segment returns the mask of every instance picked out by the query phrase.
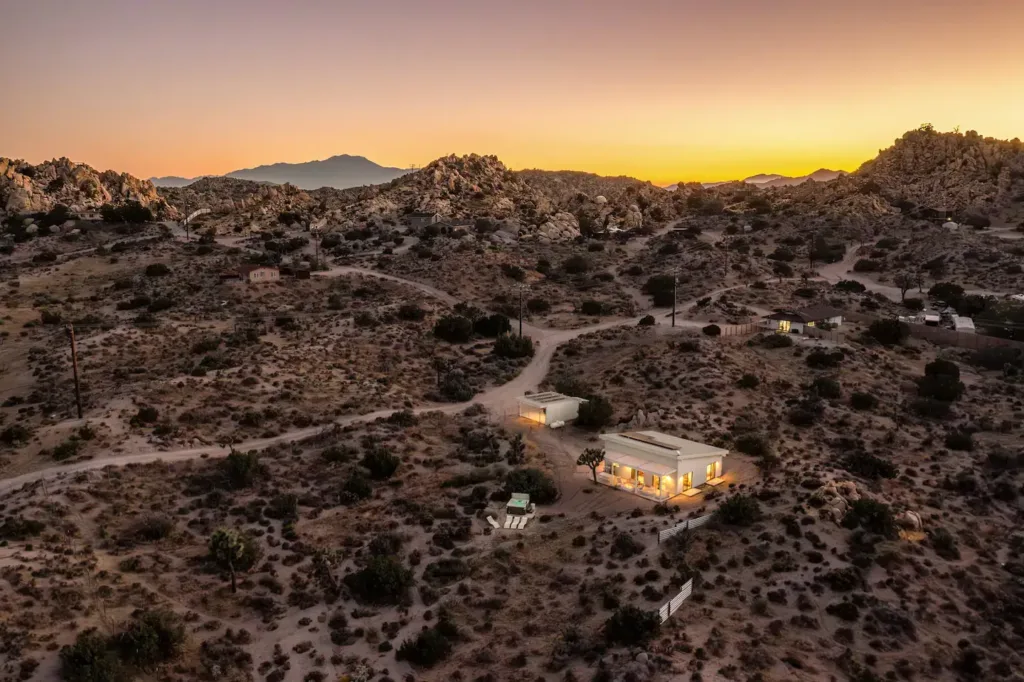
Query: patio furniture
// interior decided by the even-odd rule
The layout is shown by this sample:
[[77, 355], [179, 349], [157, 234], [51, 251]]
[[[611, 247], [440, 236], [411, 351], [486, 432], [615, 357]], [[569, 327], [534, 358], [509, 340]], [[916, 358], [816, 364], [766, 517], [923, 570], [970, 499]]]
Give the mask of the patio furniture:
[[515, 517], [512, 516], [507, 514], [505, 518], [503, 529], [509, 529]]
[[500, 527], [500, 524], [491, 516], [487, 516], [487, 521], [492, 527], [496, 529]]

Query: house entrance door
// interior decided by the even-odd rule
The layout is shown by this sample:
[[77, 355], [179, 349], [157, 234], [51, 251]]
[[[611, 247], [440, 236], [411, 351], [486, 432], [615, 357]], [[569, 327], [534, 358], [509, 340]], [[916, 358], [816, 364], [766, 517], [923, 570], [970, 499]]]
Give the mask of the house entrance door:
[[652, 486], [656, 491], [660, 490], [661, 484], [661, 476], [657, 475], [652, 475]]
[[709, 481], [716, 477], [716, 467], [714, 461], [706, 466], [706, 480]]
[[687, 472], [682, 475], [681, 482], [681, 488], [680, 492], [683, 492], [692, 488], [692, 472]]
[[779, 323], [778, 329], [780, 332], [789, 333], [791, 332], [791, 322], [788, 320], [780, 320]]

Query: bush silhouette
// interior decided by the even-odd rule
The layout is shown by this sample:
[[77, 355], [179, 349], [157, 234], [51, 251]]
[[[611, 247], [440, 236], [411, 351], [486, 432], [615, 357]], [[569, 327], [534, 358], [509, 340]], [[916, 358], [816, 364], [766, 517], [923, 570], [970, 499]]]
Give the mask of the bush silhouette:
[[760, 520], [762, 516], [760, 505], [756, 499], [747, 495], [739, 494], [724, 501], [714, 513], [717, 520], [728, 525], [748, 526]]
[[365, 567], [344, 577], [344, 582], [357, 600], [375, 604], [401, 604], [408, 600], [408, 592], [414, 583], [413, 572], [404, 567], [398, 559], [389, 555], [372, 557]]
[[625, 646], [641, 646], [647, 643], [659, 633], [661, 625], [660, 615], [655, 611], [646, 611], [632, 605], [628, 605], [617, 609], [605, 624], [604, 629], [604, 635], [609, 644], [619, 644]]
[[504, 490], [506, 494], [519, 493], [529, 494], [531, 502], [540, 505], [546, 505], [555, 502], [559, 495], [557, 486], [551, 478], [541, 470], [532, 468], [523, 468], [509, 471], [504, 482]]

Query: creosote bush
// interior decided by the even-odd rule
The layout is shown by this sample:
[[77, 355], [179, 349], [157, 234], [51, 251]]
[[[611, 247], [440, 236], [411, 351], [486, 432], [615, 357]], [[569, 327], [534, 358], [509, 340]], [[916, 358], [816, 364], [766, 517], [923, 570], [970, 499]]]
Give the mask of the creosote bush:
[[655, 611], [647, 611], [633, 605], [628, 605], [617, 609], [605, 624], [604, 629], [605, 637], [609, 644], [617, 644], [625, 646], [642, 646], [658, 635], [662, 623], [659, 614]]
[[506, 476], [504, 484], [504, 490], [509, 496], [513, 493], [526, 493], [530, 495], [530, 501], [535, 504], [542, 505], [550, 504], [556, 501], [558, 497], [558, 488], [552, 479], [541, 470], [533, 468], [523, 468], [510, 471]]
[[763, 514], [758, 501], [753, 497], [742, 494], [738, 494], [723, 502], [714, 513], [716, 519], [725, 524], [739, 526], [748, 526], [760, 520]]
[[370, 558], [366, 566], [360, 570], [346, 575], [343, 580], [356, 599], [363, 602], [378, 604], [400, 604], [408, 601], [408, 592], [414, 583], [412, 571], [406, 568], [397, 557], [389, 555], [378, 555]]

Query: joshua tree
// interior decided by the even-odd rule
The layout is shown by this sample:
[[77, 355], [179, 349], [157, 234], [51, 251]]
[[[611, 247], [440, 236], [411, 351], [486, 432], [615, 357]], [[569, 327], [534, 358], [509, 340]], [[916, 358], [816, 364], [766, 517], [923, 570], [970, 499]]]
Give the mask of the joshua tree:
[[585, 465], [591, 469], [594, 482], [596, 483], [596, 470], [604, 460], [605, 457], [603, 449], [593, 448], [586, 448], [576, 461], [577, 465]]
[[509, 449], [507, 453], [507, 460], [509, 465], [514, 466], [522, 465], [525, 461], [525, 454], [526, 448], [521, 434], [516, 434], [510, 443]]
[[211, 558], [223, 568], [229, 571], [232, 593], [237, 592], [236, 575], [237, 570], [248, 570], [256, 562], [258, 555], [258, 550], [251, 539], [235, 530], [229, 529], [219, 529], [210, 537], [209, 548]]

